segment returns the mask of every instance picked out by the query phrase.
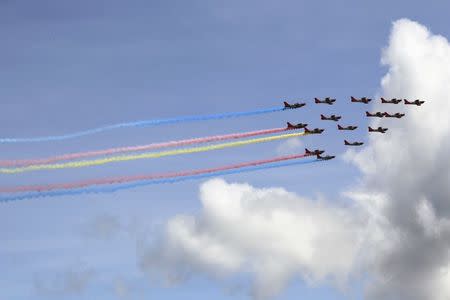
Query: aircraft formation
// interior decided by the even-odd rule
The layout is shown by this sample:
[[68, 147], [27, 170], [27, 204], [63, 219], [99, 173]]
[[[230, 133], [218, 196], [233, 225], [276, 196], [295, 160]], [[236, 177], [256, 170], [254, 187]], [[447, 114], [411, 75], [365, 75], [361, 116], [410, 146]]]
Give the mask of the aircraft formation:
[[[0, 177], [29, 172], [78, 169], [136, 160], [149, 159], [193, 154], [268, 142], [302, 136], [322, 134], [326, 129], [311, 126], [307, 123], [287, 123], [286, 127], [272, 128], [249, 131], [157, 142], [139, 145], [92, 150], [26, 159], [0, 160]], [[325, 154], [325, 150], [305, 148], [305, 152], [205, 168], [199, 168], [191, 170], [180, 170], [157, 173], [130, 175], [119, 177], [93, 178], [82, 181], [36, 185], [0, 186], [0, 202], [13, 201], [32, 198], [105, 192], [114, 192], [118, 190], [134, 188], [138, 186], [155, 184], [172, 183], [189, 180], [295, 165], [314, 163], [332, 160], [336, 156]], [[190, 122], [201, 122], [245, 117], [303, 108], [308, 103], [304, 102], [291, 104], [285, 101], [283, 106], [272, 107], [247, 111], [218, 113], [214, 114], [171, 117], [173, 118], [142, 120], [113, 124], [60, 135], [52, 135], [36, 137], [24, 137], [0, 138], [0, 144], [43, 143], [79, 138], [114, 130], [128, 128], [157, 127], [169, 124], [173, 125]], [[337, 132], [343, 134], [353, 132], [359, 128], [357, 125], [339, 123], [344, 117], [340, 115], [320, 113], [319, 121], [336, 122]], [[405, 113], [380, 111], [372, 112], [366, 111], [366, 117], [400, 119], [405, 117]], [[426, 101], [393, 98], [389, 100], [380, 98], [382, 104], [400, 104], [422, 106]], [[336, 102], [335, 98], [327, 97], [322, 99], [314, 97], [314, 103], [320, 107], [324, 105], [333, 106]], [[367, 104], [373, 100], [367, 97], [357, 98], [352, 96], [349, 102]], [[345, 137], [344, 145], [350, 147], [362, 146], [364, 142], [351, 140]], [[368, 126], [368, 133], [386, 133], [388, 129], [381, 126], [374, 128]], [[34, 147], [23, 147], [29, 150]]]
[[[420, 106], [426, 102], [418, 99], [411, 101], [405, 99], [401, 99], [393, 98], [389, 100], [382, 97], [380, 98], [381, 104], [398, 104], [402, 102], [406, 105], [413, 105]], [[396, 113], [382, 112], [372, 112], [366, 111], [365, 113], [366, 117], [381, 118], [395, 118], [399, 119], [403, 118], [406, 114], [397, 112]], [[302, 128], [306, 134], [320, 134], [325, 130], [317, 128], [311, 130], [307, 128], [308, 124], [304, 123], [301, 123], [294, 125], [288, 122], [287, 129], [295, 129]], [[316, 155], [318, 159], [327, 160], [332, 159], [336, 156], [319, 156], [325, 152], [322, 150], [315, 150], [311, 151], [305, 148], [305, 153], [309, 155]], [[314, 98], [314, 104], [323, 104], [332, 105], [336, 102], [335, 98], [327, 97], [323, 99]], [[350, 102], [355, 103], [369, 104], [373, 99], [366, 97], [358, 98], [351, 96], [350, 98]], [[324, 121], [332, 121], [337, 122], [343, 117], [338, 115], [332, 114], [328, 116], [321, 114], [320, 119]], [[389, 129], [380, 126], [376, 128], [368, 126], [368, 133], [386, 133]], [[359, 126], [353, 125], [344, 126], [340, 124], [337, 124], [338, 131], [355, 131]], [[307, 103], [300, 103], [290, 104], [284, 101], [285, 109], [292, 109], [304, 107]], [[364, 142], [354, 141], [356, 142], [350, 142], [344, 138], [344, 146], [360, 146], [364, 145]]]

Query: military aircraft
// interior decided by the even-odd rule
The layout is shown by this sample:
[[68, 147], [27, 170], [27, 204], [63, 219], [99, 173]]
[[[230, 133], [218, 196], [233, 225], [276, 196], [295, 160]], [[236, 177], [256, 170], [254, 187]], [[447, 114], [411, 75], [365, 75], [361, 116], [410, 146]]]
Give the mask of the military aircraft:
[[318, 99], [320, 98], [315, 98], [315, 103], [318, 104], [324, 104], [333, 105], [333, 104], [336, 100], [337, 99], [333, 99], [329, 97], [327, 97], [323, 100]]
[[300, 129], [305, 128], [309, 125], [305, 123], [292, 124], [289, 122], [287, 122], [287, 128], [285, 129]]
[[425, 101], [421, 101], [418, 99], [414, 101], [409, 101], [406, 99], [404, 99], [404, 104], [407, 105], [414, 105], [421, 106], [424, 102], [425, 104]]
[[357, 129], [357, 126], [350, 126], [344, 127], [338, 124], [337, 126], [338, 130], [353, 130]]
[[399, 119], [403, 117], [404, 116], [406, 115], [404, 114], [398, 113], [392, 114], [392, 115], [386, 112], [384, 112], [384, 117], [391, 118], [399, 118]]
[[401, 102], [403, 100], [399, 99], [393, 98], [391, 100], [387, 100], [382, 97], [381, 98], [381, 102], [387, 104], [397, 104]]
[[377, 132], [382, 133], [384, 134], [388, 129], [389, 128], [385, 128], [379, 127], [375, 129], [374, 129], [370, 127], [368, 127], [368, 131], [371, 132]]
[[384, 117], [384, 113], [380, 112], [372, 113], [370, 113], [366, 111], [366, 116], [369, 117], [377, 117], [381, 118]]
[[334, 156], [330, 156], [328, 155], [323, 157], [319, 155], [321, 154], [317, 154], [317, 159], [324, 160], [330, 160], [334, 158], [336, 157]]
[[288, 102], [284, 101], [284, 109], [293, 109], [300, 108], [306, 105], [306, 103], [299, 103], [289, 104]]
[[306, 148], [305, 149], [305, 154], [308, 155], [319, 155], [324, 153], [326, 151], [322, 150], [314, 150], [312, 151]]
[[305, 127], [305, 129], [304, 130], [306, 134], [321, 134], [324, 130], [325, 129], [314, 128], [316, 129], [310, 130], [309, 129]]
[[363, 97], [359, 99], [352, 96], [351, 97], [351, 102], [363, 103], [368, 104], [371, 100], [372, 102], [372, 99], [365, 97]]
[[344, 140], [344, 144], [348, 146], [360, 146], [364, 144], [363, 142], [351, 142], [353, 143], [346, 141], [348, 140]]
[[341, 118], [341, 116], [334, 115], [334, 114], [328, 117], [325, 116], [321, 114], [320, 117], [321, 115], [321, 120], [327, 120], [336, 121], [336, 122], [340, 120]]

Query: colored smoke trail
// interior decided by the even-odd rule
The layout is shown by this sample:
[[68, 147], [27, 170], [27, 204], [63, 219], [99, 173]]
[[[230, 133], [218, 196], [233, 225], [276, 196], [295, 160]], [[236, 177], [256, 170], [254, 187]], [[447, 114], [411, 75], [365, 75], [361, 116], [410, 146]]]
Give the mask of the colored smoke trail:
[[287, 155], [269, 159], [259, 160], [223, 166], [214, 168], [194, 170], [159, 174], [118, 177], [100, 179], [96, 179], [78, 182], [62, 184], [21, 186], [9, 188], [8, 187], [0, 188], [0, 193], [5, 193], [28, 192], [33, 191], [37, 192], [54, 190], [59, 189], [69, 189], [82, 188], [96, 185], [113, 184], [124, 183], [132, 181], [147, 180], [188, 176], [221, 171], [265, 164], [295, 159], [304, 158], [312, 155], [308, 154], [296, 154], [292, 155]]
[[130, 161], [140, 159], [158, 158], [162, 157], [182, 154], [186, 154], [202, 152], [222, 149], [247, 145], [272, 141], [305, 135], [304, 131], [299, 133], [295, 133], [278, 135], [268, 137], [251, 139], [247, 140], [198, 147], [183, 149], [179, 149], [162, 152], [153, 152], [122, 156], [115, 156], [92, 160], [79, 161], [56, 164], [32, 165], [24, 167], [14, 168], [0, 168], [0, 173], [11, 174], [39, 170], [52, 170], [70, 168], [76, 168], [101, 165], [114, 162]]
[[116, 129], [134, 127], [158, 126], [161, 125], [200, 121], [215, 120], [250, 116], [277, 112], [285, 110], [284, 107], [274, 107], [270, 108], [243, 112], [233, 112], [216, 114], [193, 116], [188, 116], [173, 118], [149, 120], [144, 120], [131, 122], [121, 123], [90, 129], [69, 134], [29, 138], [0, 138], [0, 143], [15, 143], [36, 142], [59, 141], [91, 135]]
[[[107, 186], [93, 186], [76, 189], [49, 190], [42, 192], [31, 192], [15, 195], [0, 196], [0, 202], [15, 201], [43, 197], [47, 197], [69, 195], [76, 195], [88, 193], [109, 193], [121, 190], [129, 189], [141, 186], [156, 184], [173, 183], [190, 180], [200, 179], [218, 176], [241, 173], [289, 166], [314, 163], [323, 161], [317, 159], [289, 161], [298, 158], [305, 157], [305, 155], [293, 155], [298, 157], [286, 158], [280, 157], [267, 161], [273, 161], [268, 163], [258, 163], [254, 162], [244, 163], [248, 166], [240, 167], [237, 165], [213, 169], [192, 171], [190, 175], [174, 177], [156, 177], [151, 180], [151, 175], [146, 179], [142, 179], [134, 181], [109, 181]], [[112, 185], [112, 184], [120, 183], [117, 185]], [[129, 177], [130, 179], [135, 177]]]
[[131, 152], [157, 149], [171, 147], [176, 147], [210, 142], [246, 138], [261, 135], [265, 135], [278, 133], [290, 130], [285, 127], [281, 128], [276, 128], [240, 133], [236, 133], [204, 137], [174, 141], [127, 147], [113, 148], [102, 150], [83, 152], [59, 155], [47, 158], [42, 158], [22, 160], [10, 160], [0, 161], [0, 167], [15, 167], [45, 164], [49, 164], [61, 161], [77, 159], [103, 155], [108, 155]]

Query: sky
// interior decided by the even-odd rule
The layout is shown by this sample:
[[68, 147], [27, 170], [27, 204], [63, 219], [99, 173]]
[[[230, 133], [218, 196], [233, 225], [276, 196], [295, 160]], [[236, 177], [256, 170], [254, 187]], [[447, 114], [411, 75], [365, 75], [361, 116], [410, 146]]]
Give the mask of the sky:
[[[43, 198], [0, 205], [0, 297], [7, 299], [173, 299], [186, 298], [207, 299], [319, 299], [445, 299], [450, 235], [448, 143], [449, 47], [450, 25], [447, 17], [450, 3], [436, 0], [433, 5], [416, 1], [377, 1], [372, 3], [323, 1], [163, 1], [39, 1], [0, 1], [0, 105], [0, 137], [27, 137], [62, 134], [124, 121], [257, 109], [281, 105], [283, 100], [308, 102], [306, 108], [263, 116], [150, 128], [126, 129], [60, 142], [23, 144], [1, 144], [0, 159], [32, 158], [72, 152], [284, 126], [286, 121], [309, 123], [327, 129], [323, 135], [212, 152], [87, 168], [0, 176], [0, 186], [46, 183], [206, 167], [252, 160], [321, 146], [338, 159], [312, 166], [297, 166], [168, 185], [156, 185], [114, 193]], [[428, 103], [416, 111], [407, 109], [405, 122], [389, 122], [390, 133], [383, 139], [369, 137], [363, 129], [348, 136], [367, 143], [361, 150], [347, 152], [333, 124], [319, 121], [320, 112], [341, 114], [344, 121], [366, 127], [365, 106], [348, 104], [350, 95], [424, 98]], [[337, 97], [337, 105], [324, 107], [312, 105], [313, 97]]]

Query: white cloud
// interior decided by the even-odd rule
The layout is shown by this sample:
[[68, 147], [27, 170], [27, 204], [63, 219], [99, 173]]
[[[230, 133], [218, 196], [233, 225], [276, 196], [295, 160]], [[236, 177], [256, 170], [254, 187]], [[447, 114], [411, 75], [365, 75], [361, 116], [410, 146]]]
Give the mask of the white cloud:
[[366, 208], [371, 208], [371, 216], [378, 216], [378, 220], [372, 219], [372, 231], [378, 230], [380, 239], [374, 251], [370, 269], [375, 280], [368, 290], [367, 299], [427, 299], [442, 300], [450, 298], [449, 275], [445, 271], [450, 262], [450, 175], [450, 45], [445, 38], [431, 34], [425, 27], [417, 23], [403, 19], [394, 23], [388, 47], [383, 52], [382, 62], [389, 67], [389, 72], [383, 78], [381, 84], [383, 97], [420, 98], [427, 102], [421, 107], [389, 106], [376, 103], [373, 110], [400, 109], [406, 113], [405, 119], [389, 121], [381, 120], [373, 121], [390, 127], [389, 135], [381, 136], [371, 136], [369, 146], [351, 158], [364, 174], [364, 184], [358, 190], [359, 197], [352, 197]]
[[158, 249], [150, 248], [142, 257], [141, 264], [144, 270], [152, 273], [156, 270], [163, 273], [169, 281], [183, 278], [192, 271], [201, 271], [219, 278], [239, 272], [250, 273], [255, 277], [254, 294], [256, 298], [265, 298], [277, 294], [293, 276], [299, 275], [309, 282], [328, 280], [343, 284], [352, 271], [356, 263], [355, 258], [360, 245], [360, 232], [351, 212], [325, 203], [303, 198], [279, 188], [258, 189], [246, 184], [230, 184], [218, 178], [206, 182], [201, 187], [202, 213], [198, 216], [177, 216], [168, 221], [166, 233]]
[[276, 150], [279, 155], [285, 155], [298, 153], [303, 151], [303, 149], [302, 149], [304, 145], [300, 138], [296, 137], [297, 138], [291, 138], [286, 140], [279, 144]]
[[146, 272], [164, 274], [171, 283], [186, 279], [194, 271], [217, 277], [223, 277], [238, 273], [249, 273], [255, 277], [254, 294], [256, 298], [265, 298], [275, 295], [295, 276], [299, 275], [308, 282], [329, 281], [341, 284], [362, 264], [370, 279], [366, 291], [366, 299], [446, 300], [450, 298], [450, 89], [450, 46], [447, 39], [431, 34], [423, 25], [404, 19], [394, 23], [388, 46], [383, 51], [382, 61], [389, 69], [381, 82], [381, 93], [384, 97], [419, 98], [427, 101], [422, 107], [374, 103], [372, 110], [405, 111], [406, 117], [400, 120], [372, 120], [373, 125], [381, 124], [390, 128], [386, 135], [370, 135], [368, 145], [360, 151], [348, 152], [345, 157], [359, 167], [363, 176], [360, 185], [344, 194], [355, 203], [355, 208], [341, 208], [327, 203], [304, 198], [279, 188], [260, 189], [244, 184], [230, 184], [220, 180], [211, 180], [201, 186], [202, 211], [198, 216], [180, 215], [170, 219], [160, 243], [147, 249], [141, 257], [141, 266]]

